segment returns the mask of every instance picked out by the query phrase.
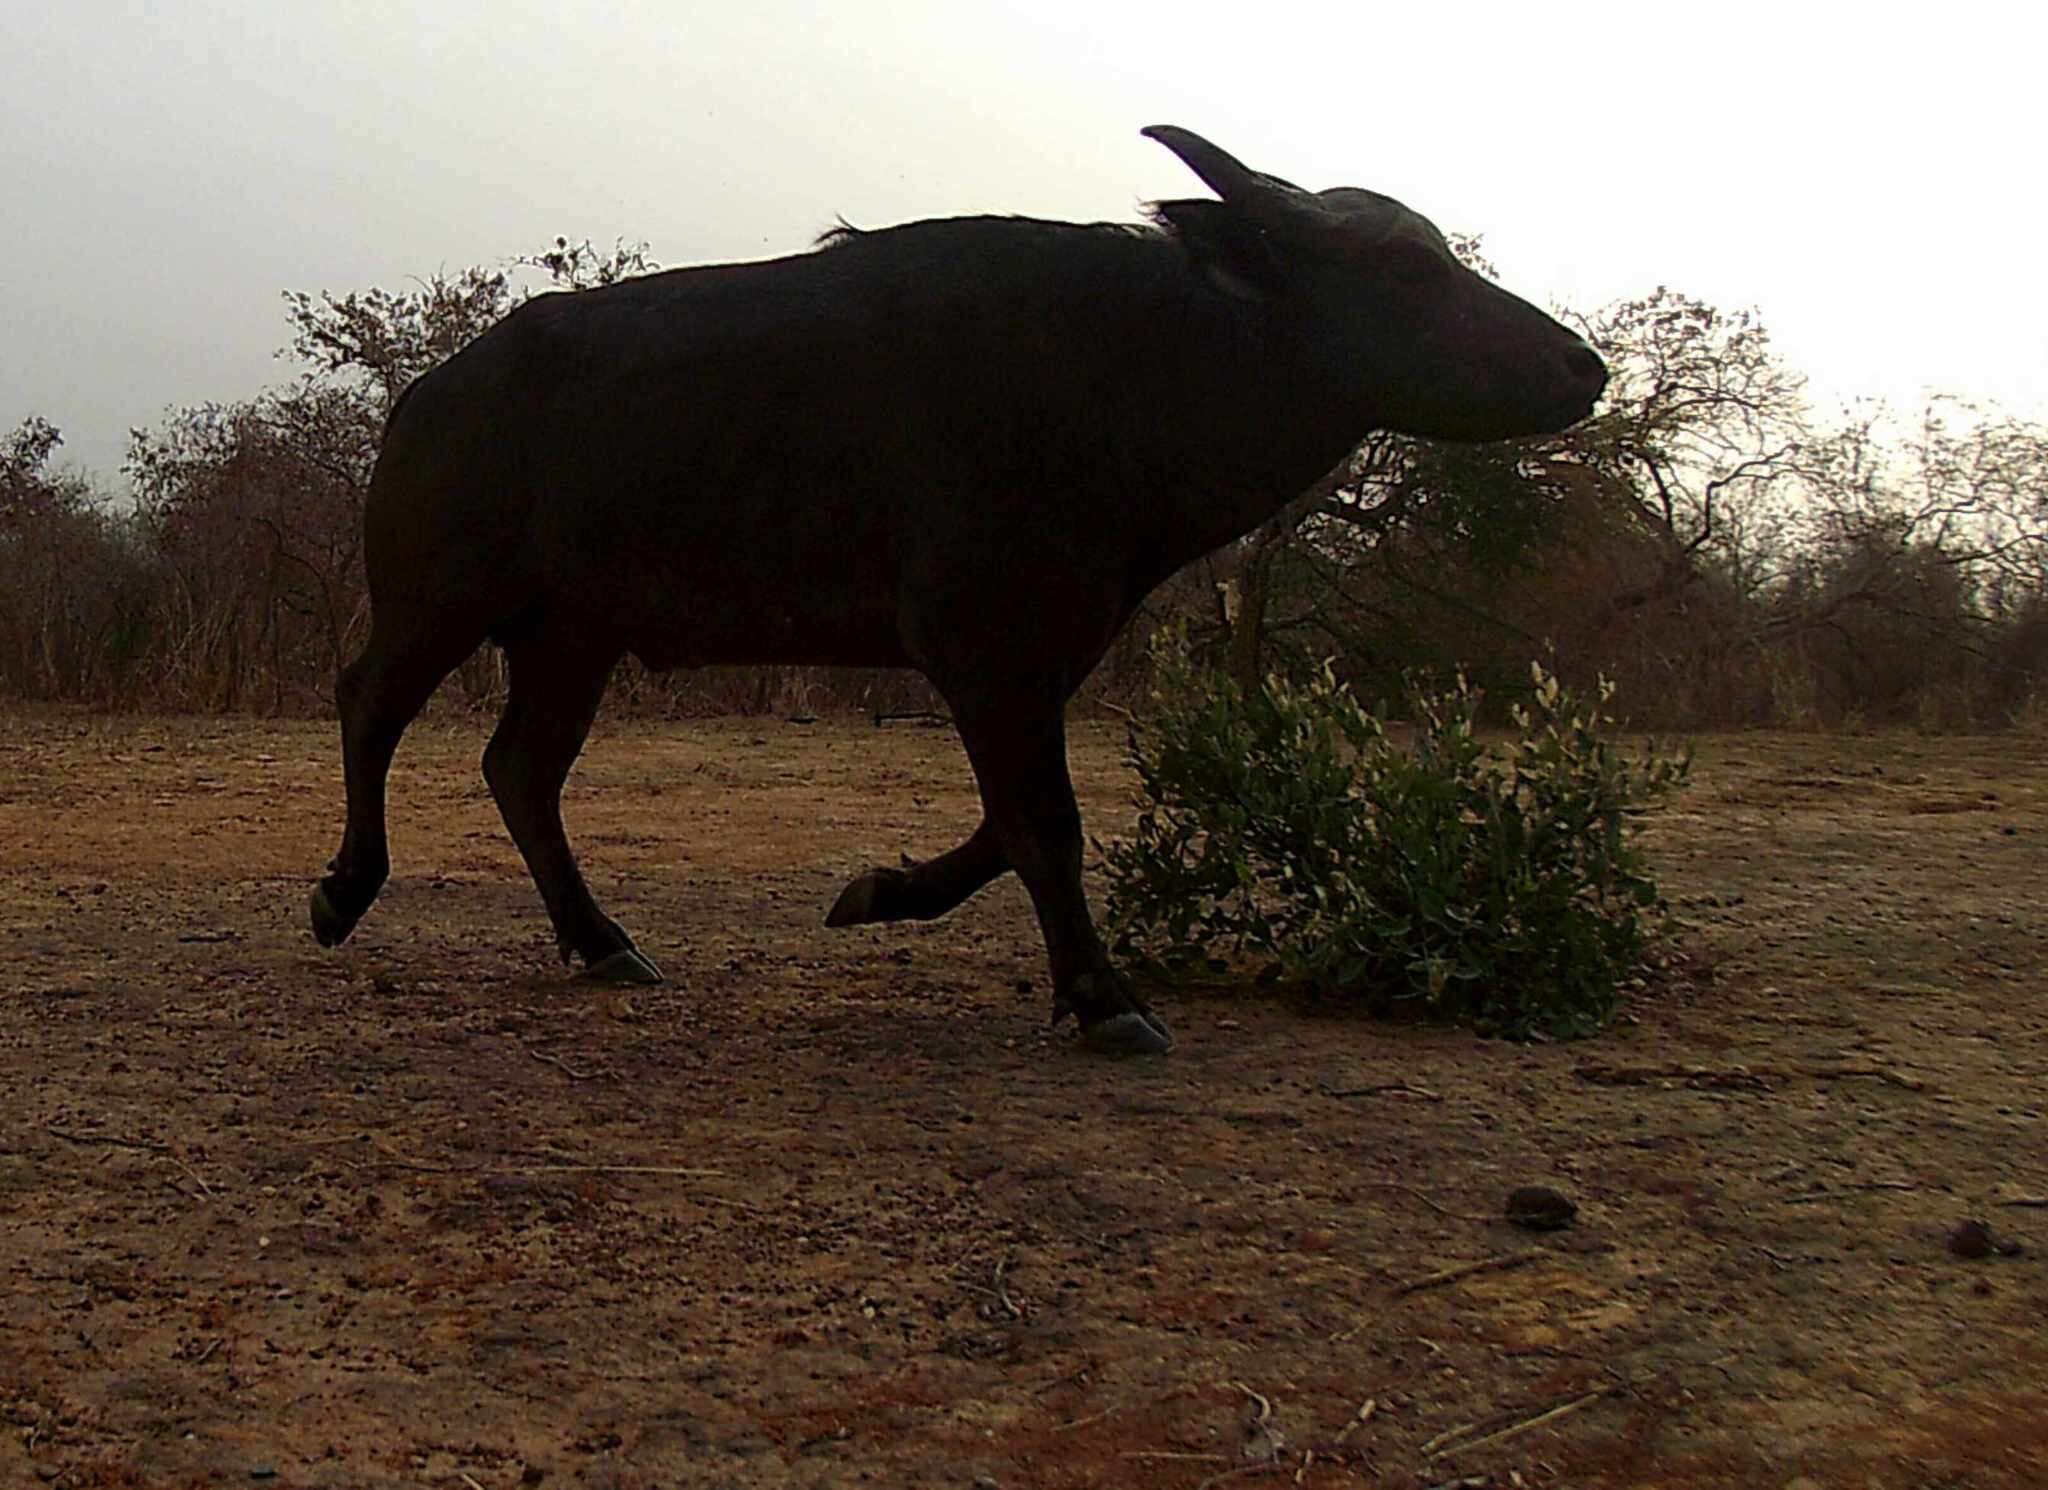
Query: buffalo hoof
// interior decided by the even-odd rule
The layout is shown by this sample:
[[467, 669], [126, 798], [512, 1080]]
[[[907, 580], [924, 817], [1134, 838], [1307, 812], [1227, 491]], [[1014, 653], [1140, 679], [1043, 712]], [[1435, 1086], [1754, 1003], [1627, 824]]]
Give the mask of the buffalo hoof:
[[850, 883], [842, 892], [826, 917], [825, 926], [836, 928], [893, 919], [887, 912], [888, 905], [906, 878], [900, 870], [877, 868], [869, 871]]
[[1129, 1011], [1107, 1017], [1082, 1027], [1081, 1039], [1088, 1048], [1098, 1053], [1112, 1056], [1163, 1055], [1172, 1049], [1174, 1042], [1163, 1020], [1149, 1012]]
[[663, 977], [657, 966], [635, 948], [629, 947], [609, 955], [590, 965], [582, 976], [588, 981], [611, 984], [650, 985], [662, 983]]
[[311, 926], [317, 941], [322, 947], [335, 947], [350, 934], [360, 916], [346, 915], [338, 909], [322, 883], [315, 886], [311, 893], [309, 904]]

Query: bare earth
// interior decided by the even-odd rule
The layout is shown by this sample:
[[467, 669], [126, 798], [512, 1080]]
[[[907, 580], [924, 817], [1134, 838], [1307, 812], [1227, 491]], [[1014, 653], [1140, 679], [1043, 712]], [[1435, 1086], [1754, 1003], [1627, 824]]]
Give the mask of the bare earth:
[[[2048, 1482], [2048, 1060], [2048, 752], [2039, 740], [1718, 738], [1704, 743], [1696, 788], [1653, 832], [1691, 937], [1692, 969], [1595, 1042], [1521, 1047], [1217, 996], [1161, 995], [1181, 1047], [1152, 1064], [1104, 1064], [1050, 1030], [1039, 936], [1013, 880], [934, 925], [827, 932], [821, 915], [854, 872], [951, 845], [978, 816], [966, 766], [947, 731], [856, 723], [604, 728], [572, 782], [568, 817], [600, 897], [672, 979], [627, 1001], [570, 980], [476, 768], [484, 726], [435, 721], [409, 739], [393, 781], [394, 882], [347, 947], [323, 954], [304, 928], [304, 897], [340, 826], [339, 755], [327, 726], [17, 714], [0, 720], [0, 1476], [4, 1486], [1105, 1486], [2036, 1487]], [[1074, 753], [1093, 830], [1115, 831], [1131, 812], [1114, 731], [1087, 726]], [[1582, 1207], [1572, 1229], [1536, 1235], [1496, 1219], [1512, 1187], [1555, 1184]], [[1968, 1261], [1947, 1250], [1950, 1228], [1974, 1215], [2026, 1250]]]

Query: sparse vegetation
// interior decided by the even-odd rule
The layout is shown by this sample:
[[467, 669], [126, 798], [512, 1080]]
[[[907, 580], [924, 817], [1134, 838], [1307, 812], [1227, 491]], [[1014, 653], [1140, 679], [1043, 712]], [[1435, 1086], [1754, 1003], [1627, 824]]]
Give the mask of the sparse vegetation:
[[[1248, 694], [1269, 674], [1311, 681], [1328, 658], [1361, 695], [1390, 695], [1408, 670], [1464, 671], [1490, 698], [1504, 698], [1536, 655], [1576, 689], [1613, 678], [1638, 722], [1682, 729], [1732, 726], [1986, 728], [2039, 719], [2048, 662], [2048, 428], [1954, 399], [1939, 399], [1908, 425], [1877, 409], [1821, 424], [1757, 319], [1662, 289], [1577, 319], [1615, 373], [1600, 413], [1562, 436], [1469, 447], [1377, 435], [1281, 516], [1161, 586], [1083, 696], [1129, 701], [1150, 686], [1144, 637], [1158, 625], [1185, 625], [1196, 657], [1228, 671]], [[491, 325], [540, 284], [573, 290], [651, 269], [644, 245], [603, 251], [561, 238], [541, 253], [425, 279], [406, 290], [285, 296], [293, 380], [238, 404], [196, 404], [132, 435], [124, 500], [54, 465], [62, 432], [31, 415], [0, 443], [0, 694], [102, 706], [290, 714], [326, 712], [339, 659], [359, 648], [367, 618], [358, 542], [362, 500], [388, 408], [405, 383]], [[653, 715], [934, 708], [921, 680], [889, 672], [747, 667], [654, 677], [626, 664], [612, 706]], [[489, 651], [452, 677], [447, 692], [462, 705], [494, 703], [503, 680]]]
[[1632, 816], [1684, 784], [1690, 755], [1625, 755], [1613, 742], [1609, 684], [1582, 698], [1536, 666], [1529, 701], [1510, 710], [1515, 731], [1498, 747], [1479, 735], [1479, 694], [1462, 675], [1447, 690], [1407, 689], [1408, 740], [1360, 703], [1329, 667], [1300, 687], [1272, 678], [1250, 691], [1194, 665], [1173, 640], [1161, 647], [1155, 708], [1131, 724], [1127, 757], [1142, 792], [1134, 835], [1103, 847], [1109, 882], [1107, 923], [1118, 955], [1170, 977], [1203, 966], [1284, 981], [1377, 1014], [1409, 1012], [1502, 1035], [1582, 1036], [1604, 1025], [1651, 940], [1662, 903]]

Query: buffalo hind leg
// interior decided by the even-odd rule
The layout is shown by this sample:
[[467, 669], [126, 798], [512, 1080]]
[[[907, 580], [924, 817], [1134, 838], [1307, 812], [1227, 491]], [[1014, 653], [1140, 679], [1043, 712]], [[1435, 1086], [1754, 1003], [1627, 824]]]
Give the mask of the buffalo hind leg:
[[955, 698], [955, 717], [978, 781], [988, 824], [992, 825], [1002, 852], [1031, 895], [1047, 945], [1054, 991], [1053, 1018], [1075, 1014], [1087, 1044], [1109, 1054], [1160, 1054], [1172, 1048], [1170, 1031], [1113, 968], [1090, 916], [1082, 880], [1083, 841], [1080, 816], [1067, 766], [1062, 696], [1049, 689], [996, 702], [983, 687], [971, 704]]
[[838, 927], [869, 923], [934, 919], [948, 913], [1010, 868], [993, 824], [985, 819], [968, 840], [949, 852], [922, 862], [905, 859], [903, 868], [873, 868], [855, 880], [843, 890], [826, 918], [826, 926]]
[[616, 654], [563, 644], [562, 638], [545, 630], [508, 641], [506, 651], [510, 680], [506, 708], [484, 754], [483, 772], [513, 840], [522, 853], [551, 918], [563, 959], [580, 958], [593, 978], [610, 982], [653, 983], [661, 980], [659, 969], [635, 948], [628, 934], [597, 907], [570, 849], [560, 812], [560, 793], [596, 715]]
[[465, 640], [452, 628], [403, 636], [375, 624], [363, 653], [340, 673], [336, 695], [342, 728], [347, 819], [341, 847], [309, 899], [312, 929], [321, 946], [335, 946], [347, 937], [378, 895], [389, 873], [385, 807], [388, 772], [399, 741], [443, 678], [483, 640], [481, 633]]

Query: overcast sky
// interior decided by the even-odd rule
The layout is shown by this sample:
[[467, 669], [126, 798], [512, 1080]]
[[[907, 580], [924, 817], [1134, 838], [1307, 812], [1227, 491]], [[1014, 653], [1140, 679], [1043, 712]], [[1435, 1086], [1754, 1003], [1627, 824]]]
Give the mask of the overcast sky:
[[555, 236], [645, 239], [666, 266], [797, 251], [840, 216], [860, 226], [986, 210], [1089, 220], [1133, 218], [1142, 200], [1200, 189], [1139, 127], [1176, 122], [1303, 186], [1364, 185], [1399, 196], [1447, 228], [1479, 233], [1510, 288], [1583, 309], [1663, 283], [1729, 308], [1754, 306], [1824, 403], [1866, 393], [1912, 406], [1929, 386], [2048, 415], [2048, 278], [2045, 274], [2041, 6], [1591, 5], [1197, 3], [732, 0], [631, 3], [0, 0], [0, 433], [36, 412], [61, 426], [67, 458], [117, 482], [127, 431], [177, 405], [245, 397], [286, 376], [282, 290], [350, 290], [537, 250]]

